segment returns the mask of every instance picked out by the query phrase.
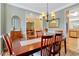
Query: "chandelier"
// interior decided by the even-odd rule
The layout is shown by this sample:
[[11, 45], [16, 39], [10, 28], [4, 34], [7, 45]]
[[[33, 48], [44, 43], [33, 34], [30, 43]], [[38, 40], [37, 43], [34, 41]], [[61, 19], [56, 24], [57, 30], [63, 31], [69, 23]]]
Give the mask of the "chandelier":
[[[51, 21], [59, 19], [60, 18], [56, 18], [56, 14], [55, 11], [53, 11], [49, 13], [49, 9], [48, 11], [49, 7], [48, 9], [48, 3], [45, 5], [47, 5], [46, 9], [46, 13], [44, 12], [41, 13], [40, 18], [41, 20], [42, 18], [48, 22], [48, 21]], [[49, 20], [49, 19], [50, 19], [51, 20]]]

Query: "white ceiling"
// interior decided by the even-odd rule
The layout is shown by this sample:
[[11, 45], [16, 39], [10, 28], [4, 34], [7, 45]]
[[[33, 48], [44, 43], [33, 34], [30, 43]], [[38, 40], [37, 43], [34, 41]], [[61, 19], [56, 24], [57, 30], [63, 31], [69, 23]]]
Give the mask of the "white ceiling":
[[[12, 3], [9, 5], [12, 5], [25, 9], [33, 11], [39, 13], [48, 11], [47, 10], [47, 4], [45, 3]], [[53, 10], [56, 11], [58, 11], [67, 7], [75, 4], [76, 3], [48, 3], [48, 10], [49, 12]]]

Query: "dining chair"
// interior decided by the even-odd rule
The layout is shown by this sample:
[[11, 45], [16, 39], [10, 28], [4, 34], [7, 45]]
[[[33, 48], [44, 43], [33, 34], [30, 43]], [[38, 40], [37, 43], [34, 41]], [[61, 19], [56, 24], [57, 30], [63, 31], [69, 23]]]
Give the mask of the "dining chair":
[[53, 43], [53, 35], [48, 35], [50, 36], [42, 36], [41, 41], [41, 56], [50, 56], [50, 53], [51, 49], [50, 51], [51, 46]]
[[54, 56], [59, 53], [59, 57], [60, 56], [61, 44], [62, 37], [62, 33], [56, 33], [54, 38], [53, 45], [51, 49], [51, 50], [50, 54]]
[[67, 51], [66, 40], [66, 36], [63, 30], [57, 30], [56, 32], [63, 34], [62, 35], [62, 40], [64, 44], [63, 45], [65, 53], [66, 55]]
[[12, 46], [11, 42], [9, 38], [6, 34], [3, 34], [2, 36], [5, 43], [7, 49], [10, 55], [14, 54], [12, 52]]
[[63, 37], [62, 41], [64, 42], [64, 47], [65, 55], [67, 53], [67, 49], [66, 42], [66, 37]]
[[36, 31], [36, 34], [37, 38], [43, 37], [41, 36], [43, 35], [42, 31]]

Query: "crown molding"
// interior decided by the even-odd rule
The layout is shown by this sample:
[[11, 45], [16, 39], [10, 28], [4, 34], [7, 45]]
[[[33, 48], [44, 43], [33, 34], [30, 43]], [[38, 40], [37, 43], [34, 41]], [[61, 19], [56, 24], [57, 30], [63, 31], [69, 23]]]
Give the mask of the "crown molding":
[[56, 13], [57, 12], [61, 10], [71, 6], [76, 4], [78, 3], [72, 3], [68, 4], [60, 8], [56, 9]]
[[8, 3], [8, 5], [11, 5], [22, 9], [34, 12], [35, 13], [40, 14], [40, 12], [29, 8], [26, 8], [20, 5], [11, 3]]
[[[8, 5], [11, 5], [16, 7], [21, 8], [25, 10], [31, 11], [38, 14], [42, 14], [40, 13], [42, 12], [38, 11], [28, 8], [24, 8], [26, 7], [16, 4], [12, 3], [8, 3]], [[68, 4], [60, 8], [56, 9], [55, 13], [56, 12], [57, 12], [70, 6], [77, 4], [78, 3], [72, 3]]]

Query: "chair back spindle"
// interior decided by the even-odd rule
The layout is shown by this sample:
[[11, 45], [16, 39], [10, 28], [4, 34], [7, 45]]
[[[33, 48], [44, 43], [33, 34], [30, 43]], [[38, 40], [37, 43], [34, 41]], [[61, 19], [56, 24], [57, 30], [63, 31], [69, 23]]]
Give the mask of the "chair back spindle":
[[52, 35], [50, 36], [42, 36], [41, 43], [41, 56], [45, 56], [50, 55], [50, 52], [47, 50], [50, 50], [50, 48], [53, 43], [53, 36]]
[[57, 54], [58, 52], [60, 57], [61, 44], [62, 36], [62, 34], [61, 33], [57, 33], [56, 32], [55, 37], [51, 51], [51, 54], [53, 54], [53, 56]]

